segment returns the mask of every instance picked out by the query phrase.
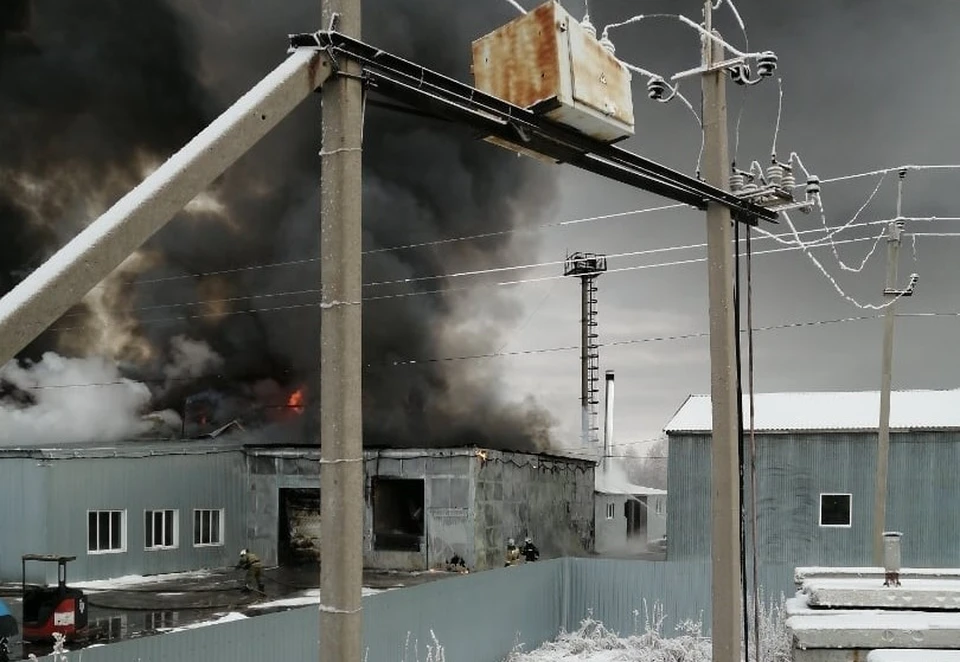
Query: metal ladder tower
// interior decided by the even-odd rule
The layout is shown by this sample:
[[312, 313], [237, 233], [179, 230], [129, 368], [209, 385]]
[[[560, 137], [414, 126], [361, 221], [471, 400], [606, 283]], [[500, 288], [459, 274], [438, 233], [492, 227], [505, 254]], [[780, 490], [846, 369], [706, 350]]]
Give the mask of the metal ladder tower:
[[599, 406], [599, 352], [597, 312], [597, 277], [607, 270], [606, 256], [594, 253], [574, 252], [567, 256], [564, 263], [564, 276], [574, 276], [580, 278], [582, 298], [581, 333], [581, 438], [584, 445], [597, 448], [599, 443], [598, 404]]

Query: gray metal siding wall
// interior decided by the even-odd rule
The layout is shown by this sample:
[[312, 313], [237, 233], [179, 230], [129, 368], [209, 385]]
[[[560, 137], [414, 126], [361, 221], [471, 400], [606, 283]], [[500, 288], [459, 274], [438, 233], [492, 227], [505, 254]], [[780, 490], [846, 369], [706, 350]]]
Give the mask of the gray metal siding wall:
[[902, 563], [908, 567], [957, 567], [960, 563], [960, 457], [960, 435], [956, 432], [915, 432], [908, 435], [894, 435], [891, 443], [887, 515], [887, 528], [903, 532], [902, 547]]
[[711, 487], [709, 436], [676, 436], [670, 435], [669, 443], [667, 513], [667, 559], [673, 561], [694, 560], [709, 556]]
[[[48, 482], [49, 472], [37, 459], [19, 458], [2, 458], [0, 462], [0, 529], [0, 579], [6, 581], [21, 580], [21, 555], [28, 553], [41, 553], [46, 551], [47, 521], [49, 503]], [[33, 582], [47, 577], [37, 566], [36, 573], [29, 576]]]
[[552, 558], [594, 551], [594, 470], [592, 466], [543, 458], [530, 454], [488, 451], [488, 460], [476, 462], [476, 540], [477, 568], [497, 567], [503, 564], [506, 540], [511, 537], [519, 542], [525, 536], [531, 536], [539, 548], [543, 558]]
[[[167, 454], [136, 457], [57, 459], [50, 462], [48, 484], [51, 505], [48, 514], [48, 546], [36, 552], [77, 555], [77, 560], [68, 569], [71, 579], [99, 579], [135, 574], [154, 574], [225, 566], [234, 562], [239, 549], [247, 544], [244, 527], [245, 513], [242, 489], [242, 454], [238, 451], [202, 454]], [[126, 551], [121, 553], [87, 554], [87, 514], [89, 510], [126, 510]], [[175, 509], [179, 511], [179, 545], [176, 549], [150, 551], [144, 550], [144, 510]], [[195, 508], [224, 509], [224, 545], [209, 547], [193, 547], [193, 512]]]
[[[758, 522], [759, 555], [762, 562], [801, 565], [870, 565], [876, 438], [874, 434], [829, 433], [825, 434], [766, 434], [757, 436]], [[891, 438], [887, 528], [903, 531], [903, 564], [910, 566], [956, 565], [960, 560], [960, 524], [955, 514], [960, 508], [960, 483], [953, 478], [960, 459], [960, 437], [955, 433], [892, 433]], [[710, 450], [707, 436], [679, 435], [670, 438], [668, 513], [668, 559], [673, 560], [694, 560], [710, 557]], [[819, 527], [819, 494], [829, 492], [852, 493], [852, 526], [848, 528]], [[745, 495], [749, 507], [749, 483]]]
[[[528, 651], [557, 636], [562, 624], [562, 591], [565, 560], [556, 560], [441, 580], [418, 586], [363, 597], [365, 662], [424, 662], [435, 633], [449, 662], [500, 662], [519, 639]], [[304, 608], [179, 632], [141, 638], [83, 650], [67, 657], [75, 662], [167, 662], [260, 662], [267, 660], [311, 661], [319, 659], [318, 608]], [[59, 658], [48, 656], [44, 660], [62, 662]]]

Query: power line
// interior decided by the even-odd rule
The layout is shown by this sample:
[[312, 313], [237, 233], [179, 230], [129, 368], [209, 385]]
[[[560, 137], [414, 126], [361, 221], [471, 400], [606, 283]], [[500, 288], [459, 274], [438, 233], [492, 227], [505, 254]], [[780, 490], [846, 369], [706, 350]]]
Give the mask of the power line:
[[[563, 275], [550, 275], [538, 277], [467, 285], [363, 297], [360, 302], [307, 302], [299, 304], [244, 309], [152, 318], [137, 320], [138, 324], [149, 324], [172, 321], [186, 321], [194, 319], [224, 317], [240, 314], [273, 312], [312, 307], [319, 307], [337, 305], [357, 305], [370, 302], [421, 296], [437, 295], [446, 293], [513, 286], [564, 279]], [[319, 288], [251, 295], [221, 299], [213, 299], [171, 304], [162, 304], [148, 308], [153, 310], [206, 305], [288, 296], [300, 296], [308, 294], [320, 294]], [[689, 259], [658, 263], [638, 265], [609, 269], [606, 273], [621, 273], [630, 271], [686, 265], [706, 262], [705, 256]], [[785, 247], [754, 252], [754, 256], [800, 250], [798, 246]], [[82, 326], [51, 327], [50, 331], [61, 331], [80, 330], [88, 327]], [[873, 237], [840, 240], [836, 244], [856, 243], [871, 240]], [[649, 249], [654, 252], [700, 247], [701, 244], [663, 249]], [[83, 313], [73, 313], [64, 317], [78, 317]], [[137, 312], [143, 309], [133, 309], [128, 312]]]
[[[477, 360], [576, 351], [580, 349], [580, 345], [566, 345], [544, 348], [536, 348], [465, 355], [404, 360], [378, 364], [367, 363], [364, 367], [397, 367], [458, 361]], [[183, 381], [208, 378], [239, 378], [215, 373], [201, 377], [173, 378], [162, 377], [152, 378], [126, 378], [114, 381], [80, 383], [25, 387], [25, 390], [38, 390], [64, 388], [127, 385], [134, 383], [153, 383]], [[754, 327], [754, 332], [766, 332], [791, 329], [819, 327], [880, 319], [882, 315], [874, 314], [810, 321], [801, 321]], [[693, 332], [680, 334], [652, 336], [600, 343], [599, 347], [613, 347], [704, 338], [709, 336], [709, 332]], [[943, 318], [960, 318], [960, 312], [948, 311], [932, 311], [934, 312], [897, 313], [896, 318], [915, 318], [920, 319]], [[316, 369], [295, 372], [304, 375], [309, 374]], [[292, 374], [294, 372], [287, 369], [284, 373]]]

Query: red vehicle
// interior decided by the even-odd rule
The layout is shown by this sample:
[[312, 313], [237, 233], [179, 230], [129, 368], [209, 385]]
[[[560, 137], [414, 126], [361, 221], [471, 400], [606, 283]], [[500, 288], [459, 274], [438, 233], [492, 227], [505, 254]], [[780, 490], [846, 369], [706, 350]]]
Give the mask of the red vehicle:
[[[55, 633], [61, 633], [68, 641], [73, 640], [84, 634], [88, 620], [88, 609], [87, 598], [81, 590], [68, 588], [66, 584], [66, 564], [77, 558], [73, 556], [43, 555], [30, 554], [22, 556], [22, 584], [23, 610], [21, 626], [23, 642], [38, 642], [52, 640]], [[56, 587], [42, 586], [26, 586], [26, 566], [28, 561], [51, 563], [58, 563], [58, 583]]]

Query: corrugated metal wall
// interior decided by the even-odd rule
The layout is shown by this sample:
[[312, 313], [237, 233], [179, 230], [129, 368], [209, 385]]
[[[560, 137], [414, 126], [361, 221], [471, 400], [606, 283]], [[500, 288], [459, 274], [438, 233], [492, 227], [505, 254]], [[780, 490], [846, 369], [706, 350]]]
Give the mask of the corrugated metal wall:
[[[765, 563], [801, 565], [870, 565], [871, 559], [872, 514], [877, 436], [870, 434], [833, 433], [757, 435], [759, 557]], [[954, 477], [960, 462], [960, 434], [948, 432], [914, 432], [891, 434], [887, 528], [903, 532], [903, 563], [907, 566], [954, 566], [960, 563], [960, 520], [954, 515], [960, 508], [960, 482]], [[696, 560], [710, 558], [710, 459], [709, 436], [677, 435], [670, 438], [668, 513], [668, 559], [673, 560]], [[819, 527], [819, 494], [825, 492], [852, 493], [852, 526], [843, 528]]]
[[[48, 497], [47, 488], [49, 477], [49, 470], [41, 464], [40, 460], [32, 458], [4, 458], [0, 463], [0, 485], [4, 493], [0, 497], [0, 578], [8, 581], [21, 579], [21, 555], [28, 553], [44, 553], [47, 527]], [[39, 572], [30, 575], [31, 582], [45, 579], [46, 575]]]
[[[566, 579], [566, 612], [564, 622], [567, 630], [576, 629], [581, 621], [588, 616], [601, 621], [609, 628], [626, 636], [644, 628], [644, 620], [658, 602], [662, 609], [664, 633], [668, 635], [674, 634], [678, 625], [686, 620], [702, 620], [704, 634], [709, 633], [711, 614], [711, 571], [709, 562], [656, 562], [598, 559], [568, 559]], [[788, 597], [794, 594], [793, 566], [765, 566], [760, 568], [759, 581], [765, 602], [780, 600], [781, 594]]]
[[[49, 505], [47, 512], [47, 544], [38, 553], [72, 554], [78, 557], [67, 569], [72, 580], [173, 572], [208, 567], [221, 567], [234, 563], [240, 548], [246, 546], [242, 453], [236, 451], [196, 454], [168, 453], [135, 457], [53, 459], [46, 468]], [[126, 551], [118, 553], [87, 554], [87, 510], [126, 510]], [[178, 548], [153, 551], [145, 551], [144, 512], [148, 510], [174, 509], [179, 511]], [[224, 509], [224, 543], [219, 546], [193, 547], [193, 509]]]

